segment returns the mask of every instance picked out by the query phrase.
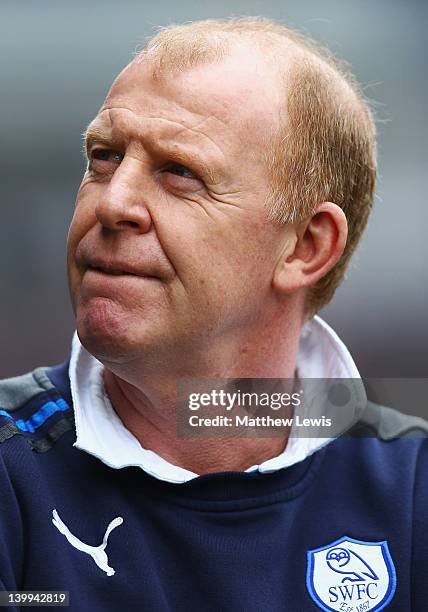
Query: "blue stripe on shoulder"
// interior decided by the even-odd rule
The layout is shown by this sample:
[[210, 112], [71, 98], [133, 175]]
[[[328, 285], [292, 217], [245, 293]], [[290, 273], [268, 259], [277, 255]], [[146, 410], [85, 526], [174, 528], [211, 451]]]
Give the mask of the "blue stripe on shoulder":
[[[21, 431], [33, 433], [45, 423], [48, 418], [57, 412], [67, 410], [71, 407], [64, 399], [60, 398], [54, 401], [49, 401], [44, 404], [27, 420], [19, 419], [14, 422]], [[0, 415], [7, 417], [14, 420], [13, 416], [6, 411], [0, 409]]]

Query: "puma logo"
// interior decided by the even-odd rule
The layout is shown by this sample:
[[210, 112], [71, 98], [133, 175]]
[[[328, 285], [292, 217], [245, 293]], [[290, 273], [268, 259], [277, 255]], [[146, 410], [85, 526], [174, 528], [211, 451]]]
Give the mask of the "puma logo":
[[71, 545], [77, 549], [91, 556], [99, 568], [106, 572], [109, 577], [115, 574], [115, 570], [108, 565], [108, 558], [105, 551], [109, 534], [117, 527], [123, 523], [123, 517], [117, 517], [110, 522], [105, 533], [102, 543], [98, 546], [91, 546], [81, 541], [73, 534], [70, 531], [61, 519], [56, 509], [54, 509], [52, 522], [55, 526], [66, 538]]

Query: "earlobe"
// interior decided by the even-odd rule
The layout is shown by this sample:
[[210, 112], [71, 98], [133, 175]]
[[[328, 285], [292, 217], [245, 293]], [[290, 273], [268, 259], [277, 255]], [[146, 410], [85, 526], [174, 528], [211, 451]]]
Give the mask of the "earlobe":
[[310, 219], [301, 222], [296, 228], [295, 239], [290, 248], [286, 248], [277, 264], [272, 281], [273, 289], [283, 294], [289, 294], [299, 289], [311, 286], [331, 270], [340, 258], [345, 248], [347, 236], [347, 220], [341, 208], [332, 202], [324, 202], [317, 207]]

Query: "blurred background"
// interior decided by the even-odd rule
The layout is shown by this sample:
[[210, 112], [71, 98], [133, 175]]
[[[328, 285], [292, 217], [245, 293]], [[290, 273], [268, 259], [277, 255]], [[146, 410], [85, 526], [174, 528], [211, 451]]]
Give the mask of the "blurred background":
[[428, 4], [425, 0], [306, 0], [302, 2], [283, 0], [191, 0], [150, 2], [95, 0], [88, 1], [40, 0], [33, 2], [2, 0], [0, 26], [1, 96], [2, 100], [0, 165], [2, 176], [0, 239], [0, 377], [16, 375], [40, 365], [50, 365], [66, 359], [74, 326], [65, 274], [65, 241], [84, 164], [81, 152], [81, 134], [98, 109], [114, 77], [129, 60], [136, 47], [160, 24], [234, 15], [262, 15], [275, 18], [310, 35], [350, 63], [367, 96], [375, 103], [379, 134], [379, 180], [375, 208], [365, 235], [347, 277], [331, 304], [321, 313], [348, 345], [364, 377], [428, 377], [428, 245], [427, 161], [428, 123], [425, 111], [428, 97], [427, 60]]

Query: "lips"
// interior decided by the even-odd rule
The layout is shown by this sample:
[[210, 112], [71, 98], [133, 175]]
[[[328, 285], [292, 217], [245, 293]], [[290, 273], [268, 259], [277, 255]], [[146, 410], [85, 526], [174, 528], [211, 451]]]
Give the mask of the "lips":
[[99, 272], [106, 274], [117, 276], [126, 274], [131, 275], [129, 274], [136, 275], [133, 273], [123, 271], [125, 270], [115, 269], [111, 269], [100, 266], [89, 266], [88, 268], [91, 270]]
[[87, 269], [101, 273], [113, 276], [130, 275], [144, 277], [153, 277], [153, 275], [139, 269], [126, 262], [110, 262], [98, 260], [90, 260], [87, 264]]
[[144, 242], [144, 249], [140, 246], [127, 245], [98, 241], [90, 235], [80, 242], [75, 251], [73, 260], [81, 276], [87, 271], [99, 274], [100, 279], [104, 277], [125, 276], [131, 276], [161, 280], [167, 280], [174, 277], [173, 268], [169, 264], [168, 259], [164, 257], [158, 248]]

